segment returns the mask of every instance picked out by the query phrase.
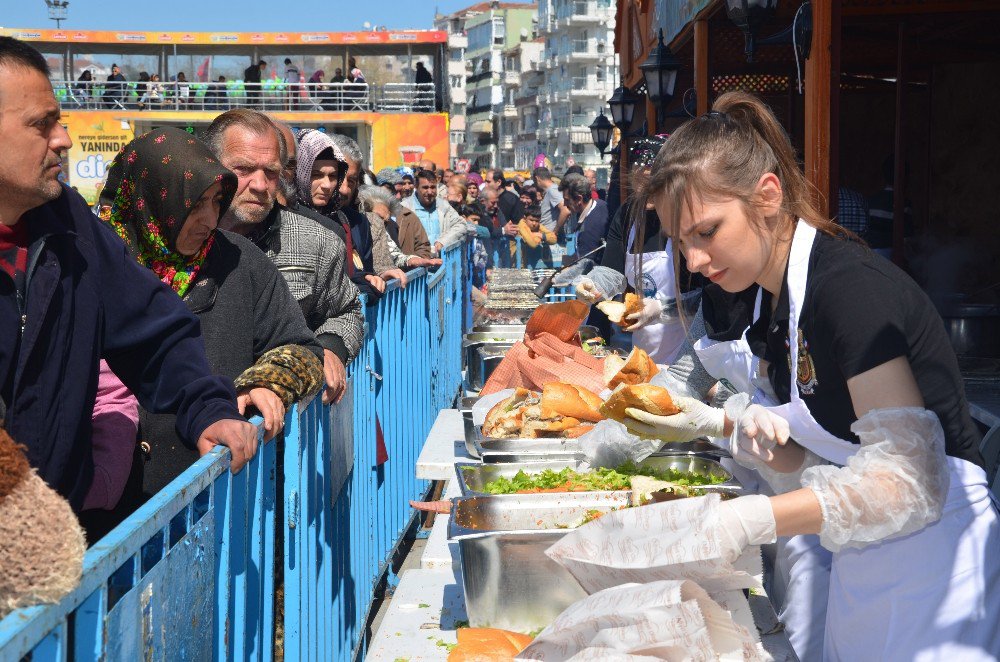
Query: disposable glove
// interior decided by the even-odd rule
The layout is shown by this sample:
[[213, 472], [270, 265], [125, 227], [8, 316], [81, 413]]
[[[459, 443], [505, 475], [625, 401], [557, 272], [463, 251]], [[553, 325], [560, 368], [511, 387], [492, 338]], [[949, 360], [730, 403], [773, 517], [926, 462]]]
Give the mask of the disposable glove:
[[776, 525], [769, 497], [762, 495], [748, 495], [719, 503], [719, 534], [722, 558], [731, 563], [735, 562], [748, 546], [768, 544], [776, 541]]
[[658, 438], [668, 442], [688, 442], [701, 436], [718, 437], [723, 436], [725, 417], [724, 410], [711, 407], [693, 398], [679, 396], [674, 399], [674, 403], [681, 411], [677, 414], [669, 416], [658, 416], [639, 409], [627, 408], [624, 423], [629, 430], [641, 436]]
[[597, 287], [593, 280], [586, 277], [582, 277], [575, 287], [575, 296], [581, 301], [588, 304], [594, 304], [604, 299], [604, 295]]
[[725, 406], [725, 414], [733, 423], [733, 431], [729, 438], [728, 450], [735, 461], [755, 469], [758, 462], [770, 462], [773, 458], [772, 449], [777, 445], [785, 445], [789, 438], [789, 426], [785, 419], [758, 404], [749, 404], [749, 397], [745, 394], [738, 394], [728, 399]]
[[651, 324], [659, 323], [661, 314], [663, 310], [663, 304], [657, 299], [653, 297], [645, 297], [642, 301], [642, 310], [638, 312], [627, 315], [625, 319], [632, 323], [627, 328], [623, 326], [623, 330], [631, 332], [642, 328]]

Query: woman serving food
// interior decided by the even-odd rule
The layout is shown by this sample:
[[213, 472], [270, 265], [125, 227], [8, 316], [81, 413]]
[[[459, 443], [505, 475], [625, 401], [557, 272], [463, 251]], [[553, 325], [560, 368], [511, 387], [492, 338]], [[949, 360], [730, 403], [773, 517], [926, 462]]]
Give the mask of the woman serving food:
[[1000, 647], [1000, 556], [995, 553], [1000, 536], [996, 504], [992, 502], [958, 367], [941, 320], [926, 295], [901, 270], [874, 255], [816, 210], [788, 139], [772, 113], [756, 97], [733, 92], [720, 97], [711, 112], [678, 128], [655, 161], [645, 193], [689, 267], [732, 294], [760, 286], [747, 342], [757, 360], [746, 383], [768, 390], [779, 406], [765, 407], [742, 398], [724, 411], [679, 397], [680, 414], [661, 417], [630, 408], [625, 422], [635, 432], [674, 441], [695, 435], [731, 436], [738, 460], [758, 468], [777, 496], [747, 496], [721, 504], [718, 525], [734, 559], [746, 546], [773, 542], [778, 535], [819, 534], [823, 546], [834, 552], [824, 647], [826, 659], [992, 659]]

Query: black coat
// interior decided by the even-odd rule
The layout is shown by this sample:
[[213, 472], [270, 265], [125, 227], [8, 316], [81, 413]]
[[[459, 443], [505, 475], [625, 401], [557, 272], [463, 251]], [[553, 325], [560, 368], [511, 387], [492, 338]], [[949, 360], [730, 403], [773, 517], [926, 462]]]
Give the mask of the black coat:
[[176, 432], [192, 447], [206, 427], [222, 419], [239, 419], [232, 382], [212, 374], [207, 361], [199, 323], [170, 288], [159, 282], [152, 272], [138, 264], [112, 230], [97, 219], [81, 196], [65, 186], [61, 197], [25, 214], [31, 239], [23, 334], [21, 328], [22, 313], [12, 279], [0, 270], [0, 396], [8, 405], [5, 427], [14, 439], [27, 447], [29, 461], [43, 479], [79, 509], [93, 478], [91, 419], [96, 394], [99, 360], [103, 357], [148, 410], [176, 413]]
[[[213, 373], [227, 379], [230, 384], [268, 350], [288, 344], [307, 346], [322, 362], [323, 350], [307, 326], [299, 305], [292, 296], [284, 279], [269, 258], [246, 238], [220, 230], [195, 280], [183, 298], [187, 308], [199, 318], [209, 364]], [[144, 490], [150, 494], [159, 490], [196, 460], [197, 453], [184, 447], [174, 430], [174, 415], [153, 414], [141, 409], [139, 436], [151, 446], [151, 460], [145, 470]]]

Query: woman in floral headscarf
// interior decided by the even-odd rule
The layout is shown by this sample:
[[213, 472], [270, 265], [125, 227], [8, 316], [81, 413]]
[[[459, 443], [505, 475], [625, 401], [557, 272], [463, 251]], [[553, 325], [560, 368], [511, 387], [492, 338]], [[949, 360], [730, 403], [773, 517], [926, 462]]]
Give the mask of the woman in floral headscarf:
[[[132, 140], [111, 164], [98, 215], [118, 233], [138, 262], [151, 270], [177, 293], [200, 320], [208, 358], [213, 371], [234, 380], [241, 413], [252, 407], [263, 414], [267, 439], [282, 428], [285, 410], [292, 402], [317, 391], [322, 381], [322, 352], [275, 265], [244, 237], [215, 229], [237, 190], [237, 177], [218, 162], [207, 147], [185, 131], [165, 126]], [[197, 453], [183, 446], [174, 432], [173, 417], [140, 412], [139, 439], [148, 445], [151, 461], [145, 472], [144, 489], [148, 495], [157, 491], [197, 459]]]

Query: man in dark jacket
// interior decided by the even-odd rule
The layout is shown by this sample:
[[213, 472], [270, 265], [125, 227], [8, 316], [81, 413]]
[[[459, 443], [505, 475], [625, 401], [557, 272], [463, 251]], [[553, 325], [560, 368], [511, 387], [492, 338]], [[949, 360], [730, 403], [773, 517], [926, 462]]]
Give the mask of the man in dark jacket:
[[[574, 225], [577, 233], [576, 252], [577, 256], [583, 256], [598, 248], [607, 235], [609, 223], [607, 204], [603, 200], [591, 198], [592, 187], [590, 183], [583, 175], [571, 174], [565, 177], [559, 185], [566, 205], [576, 218]], [[599, 251], [590, 256], [596, 263], [600, 263], [603, 251]]]
[[255, 64], [251, 64], [244, 72], [244, 85], [247, 97], [247, 104], [252, 107], [260, 107], [262, 73], [266, 67], [266, 61], [261, 60]]
[[5, 428], [12, 437], [28, 448], [27, 456], [42, 478], [79, 510], [93, 479], [91, 420], [96, 394], [99, 361], [102, 357], [148, 410], [177, 414], [177, 432], [185, 443], [205, 453], [218, 443], [231, 447], [235, 472], [256, 452], [256, 431], [238, 413], [232, 384], [210, 373], [198, 322], [172, 290], [130, 257], [114, 232], [95, 217], [81, 196], [59, 183], [61, 154], [73, 144], [62, 124], [44, 58], [30, 46], [12, 38], [0, 37], [0, 182], [0, 360], [0, 397], [7, 405]]
[[494, 170], [487, 170], [485, 174], [485, 183], [487, 187], [496, 190], [498, 195], [498, 204], [503, 213], [505, 219], [515, 225], [524, 217], [524, 206], [518, 194], [515, 193], [507, 188], [508, 182], [506, 181], [502, 170], [496, 169]]
[[247, 237], [271, 259], [283, 275], [293, 296], [299, 303], [308, 325], [324, 350], [325, 402], [340, 402], [346, 389], [346, 367], [359, 352], [364, 336], [364, 320], [357, 290], [345, 276], [346, 249], [344, 243], [324, 227], [276, 203], [283, 165], [288, 159], [287, 147], [278, 127], [264, 114], [246, 109], [235, 109], [218, 116], [206, 131], [204, 138], [222, 164], [236, 172], [239, 182], [237, 193], [222, 223], [225, 228]]
[[126, 89], [126, 79], [122, 73], [120, 67], [116, 64], [112, 64], [112, 73], [108, 76], [102, 98], [105, 105], [114, 108], [124, 109], [123, 101]]

